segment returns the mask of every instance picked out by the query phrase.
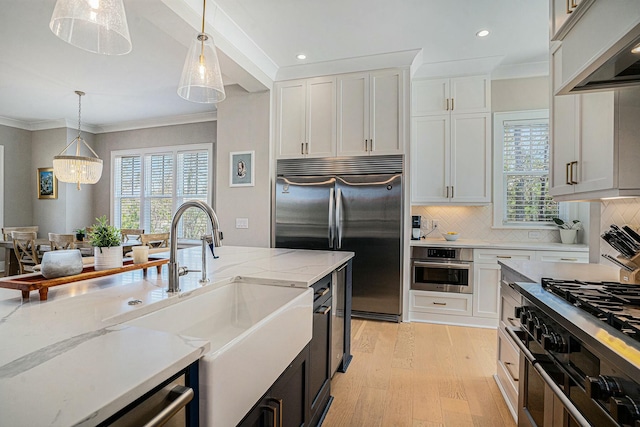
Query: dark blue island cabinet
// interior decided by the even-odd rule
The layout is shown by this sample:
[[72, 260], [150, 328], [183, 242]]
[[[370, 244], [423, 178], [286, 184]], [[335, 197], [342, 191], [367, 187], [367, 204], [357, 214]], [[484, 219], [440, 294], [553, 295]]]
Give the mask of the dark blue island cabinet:
[[350, 350], [351, 288], [351, 260], [313, 285], [314, 294], [313, 317], [313, 335], [310, 342], [293, 361], [238, 425], [240, 427], [295, 427], [308, 426], [312, 427], [321, 425], [333, 398], [330, 394], [330, 384], [333, 373], [338, 370], [344, 373], [351, 359]]

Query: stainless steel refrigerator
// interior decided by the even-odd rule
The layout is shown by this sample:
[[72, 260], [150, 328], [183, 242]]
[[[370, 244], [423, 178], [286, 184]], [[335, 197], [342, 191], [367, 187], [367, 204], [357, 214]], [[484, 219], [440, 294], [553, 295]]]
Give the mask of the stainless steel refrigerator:
[[278, 175], [276, 184], [274, 237], [276, 247], [285, 248], [353, 251], [355, 255], [353, 262], [352, 316], [399, 321], [402, 313], [402, 250], [401, 239], [403, 227], [403, 184], [403, 156], [374, 156], [349, 158], [284, 160], [278, 161]]

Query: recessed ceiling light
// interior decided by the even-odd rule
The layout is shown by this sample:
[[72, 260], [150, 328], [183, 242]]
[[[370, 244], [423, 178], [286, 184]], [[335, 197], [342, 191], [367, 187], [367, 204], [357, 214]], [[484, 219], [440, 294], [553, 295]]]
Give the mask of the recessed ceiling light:
[[487, 30], [481, 30], [476, 33], [476, 36], [481, 37], [485, 37], [489, 35], [489, 31]]
[[298, 58], [296, 59], [303, 60], [307, 58], [305, 54], [299, 54], [295, 57]]

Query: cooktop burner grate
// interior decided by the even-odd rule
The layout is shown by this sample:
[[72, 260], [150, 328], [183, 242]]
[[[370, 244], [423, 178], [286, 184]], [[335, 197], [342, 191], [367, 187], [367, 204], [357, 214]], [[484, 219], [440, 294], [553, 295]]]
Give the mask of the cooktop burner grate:
[[560, 280], [543, 278], [541, 282], [544, 289], [562, 298], [577, 307], [605, 322], [640, 342], [640, 285], [632, 285], [613, 282], [591, 282], [571, 280]]

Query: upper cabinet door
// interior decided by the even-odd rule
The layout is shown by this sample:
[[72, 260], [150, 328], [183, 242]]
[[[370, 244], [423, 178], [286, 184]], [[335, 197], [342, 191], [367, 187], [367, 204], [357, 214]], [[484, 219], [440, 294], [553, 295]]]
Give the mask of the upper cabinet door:
[[320, 157], [335, 156], [336, 152], [336, 114], [335, 91], [335, 77], [324, 78], [315, 78], [308, 81], [307, 86], [306, 119], [306, 141], [308, 145], [306, 154], [310, 157]]
[[362, 73], [360, 74], [352, 74], [338, 77], [337, 86], [337, 150], [339, 155], [363, 155], [368, 151], [369, 129], [369, 73]]
[[439, 115], [448, 111], [449, 85], [450, 79], [432, 79], [428, 80], [414, 80], [412, 83], [412, 101], [411, 116]]
[[452, 78], [450, 84], [450, 110], [452, 114], [463, 114], [481, 112], [489, 113], [491, 102], [491, 82], [488, 76], [473, 76], [469, 77]]
[[306, 82], [302, 80], [279, 83], [276, 90], [277, 105], [276, 112], [276, 126], [277, 158], [294, 158], [303, 156], [305, 147], [305, 124]]
[[450, 186], [450, 166], [451, 162], [450, 137], [450, 114], [442, 114], [438, 116], [429, 116], [412, 118], [411, 157], [411, 203], [416, 204], [449, 204]]
[[451, 115], [451, 178], [450, 183], [451, 187], [450, 198], [453, 203], [487, 203], [491, 201], [491, 113], [472, 113], [474, 114], [456, 115]]
[[404, 138], [404, 123], [403, 119], [404, 99], [404, 93], [403, 70], [393, 70], [370, 73], [370, 119], [369, 150], [370, 154], [397, 154], [403, 152]]

